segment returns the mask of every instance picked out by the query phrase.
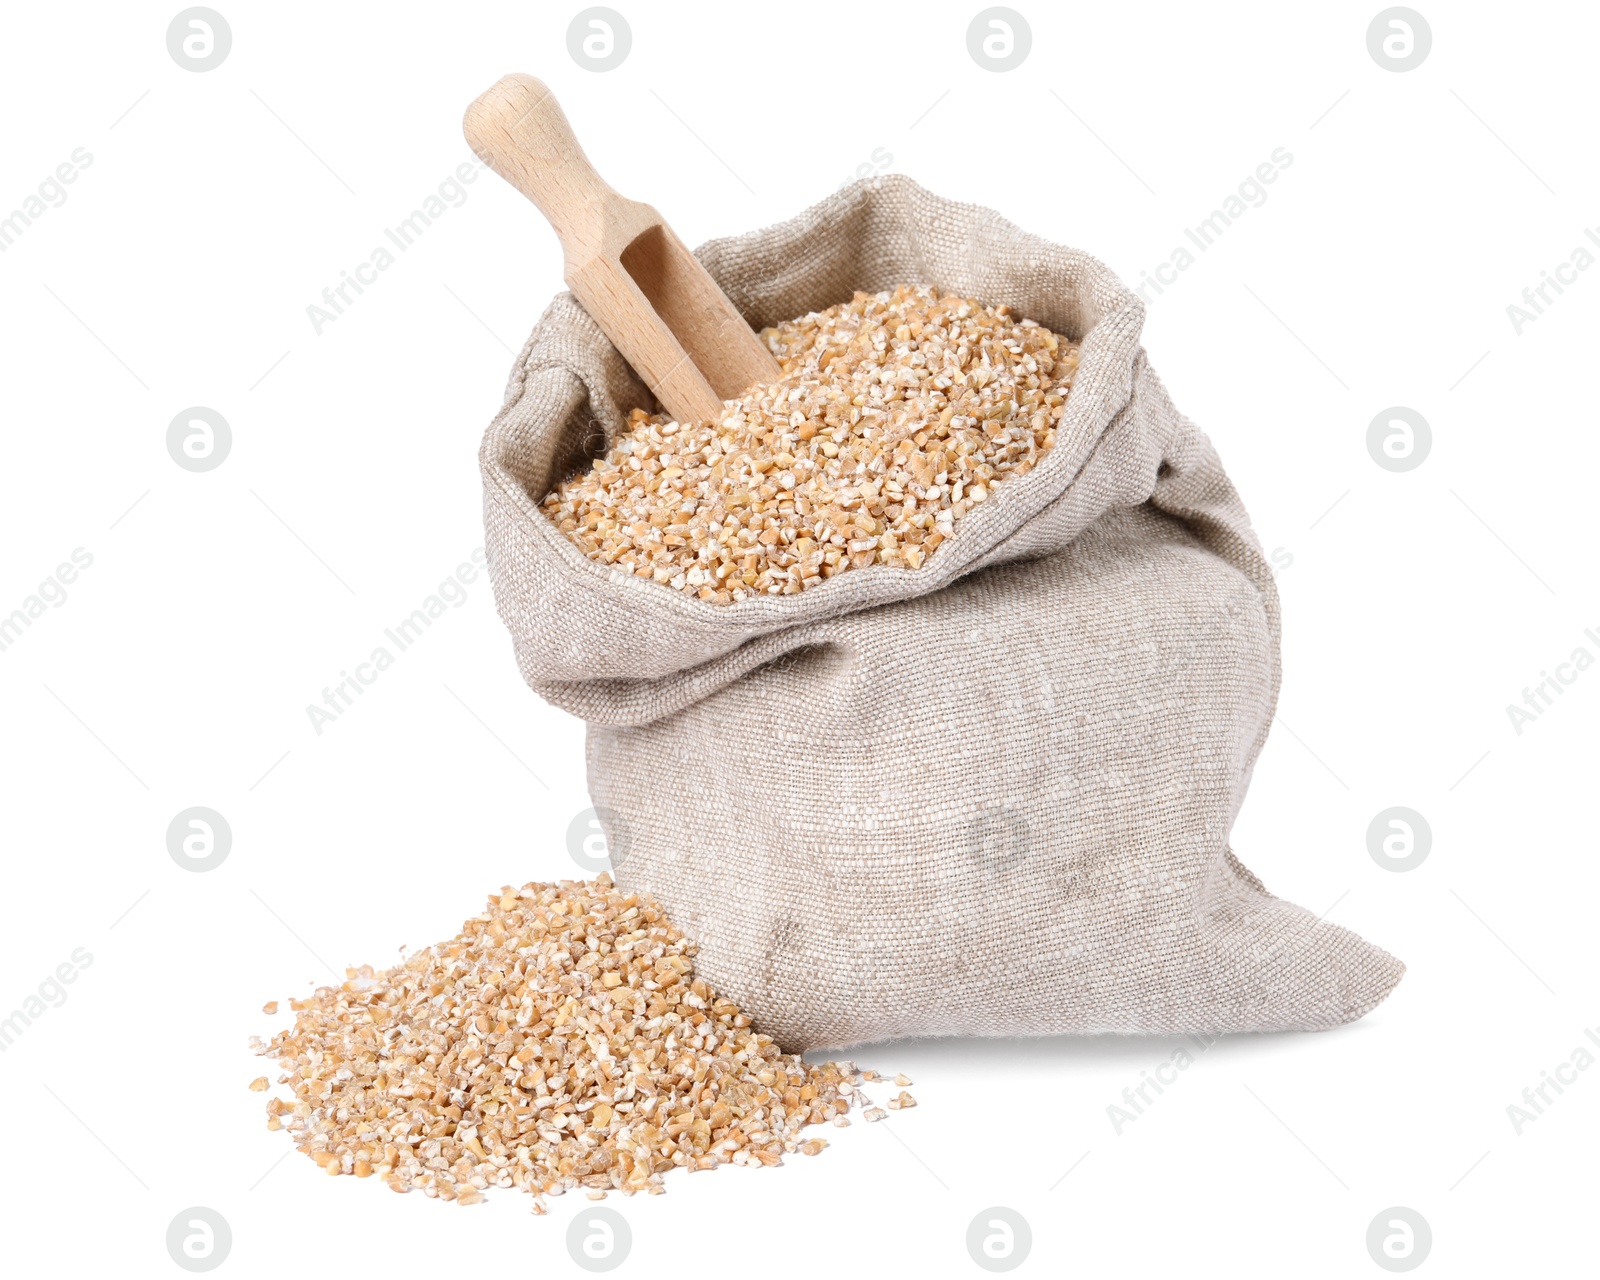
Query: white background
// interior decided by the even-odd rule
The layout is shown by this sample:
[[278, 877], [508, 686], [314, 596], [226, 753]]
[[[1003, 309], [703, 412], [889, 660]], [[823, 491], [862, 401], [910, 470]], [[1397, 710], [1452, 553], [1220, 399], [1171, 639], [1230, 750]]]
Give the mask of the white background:
[[[217, 3], [233, 29], [232, 54], [202, 75], [176, 66], [164, 39], [178, 5], [14, 6], [0, 51], [0, 215], [20, 204], [78, 146], [94, 161], [0, 257], [0, 615], [17, 607], [79, 546], [94, 563], [0, 658], [6, 847], [0, 1014], [17, 1007], [79, 946], [94, 962], [4, 1053], [6, 1265], [19, 1273], [176, 1275], [163, 1235], [186, 1205], [217, 1209], [234, 1232], [224, 1273], [579, 1274], [563, 1243], [575, 1196], [540, 1220], [510, 1191], [468, 1211], [320, 1172], [265, 1127], [246, 1038], [275, 1028], [259, 1006], [451, 934], [496, 886], [574, 875], [563, 835], [585, 797], [581, 727], [522, 686], [485, 577], [320, 737], [305, 711], [482, 542], [476, 451], [516, 348], [561, 282], [556, 240], [526, 200], [488, 172], [342, 316], [316, 335], [305, 311], [466, 159], [461, 110], [500, 74], [525, 69], [552, 84], [597, 166], [622, 192], [654, 202], [690, 244], [791, 217], [885, 151], [894, 170], [1100, 257], [1133, 285], [1279, 146], [1294, 164], [1150, 309], [1145, 344], [1179, 406], [1214, 438], [1269, 550], [1281, 547], [1285, 675], [1279, 715], [1233, 843], [1270, 889], [1356, 930], [1408, 962], [1396, 994], [1362, 1022], [1335, 1032], [1222, 1040], [1120, 1136], [1106, 1110], [1177, 1042], [1129, 1039], [909, 1043], [858, 1050], [863, 1065], [912, 1074], [920, 1109], [829, 1134], [831, 1150], [772, 1171], [669, 1176], [667, 1196], [608, 1200], [633, 1226], [628, 1274], [714, 1274], [725, 1268], [976, 1276], [964, 1231], [987, 1205], [1015, 1208], [1034, 1232], [1023, 1274], [1377, 1275], [1364, 1235], [1380, 1209], [1415, 1208], [1435, 1236], [1423, 1274], [1500, 1276], [1592, 1268], [1600, 1068], [1587, 1071], [1518, 1135], [1505, 1110], [1599, 1025], [1592, 794], [1600, 672], [1589, 671], [1519, 736], [1504, 709], [1600, 627], [1594, 568], [1594, 352], [1600, 269], [1586, 273], [1518, 336], [1505, 309], [1600, 224], [1592, 6], [1420, 4], [1434, 32], [1430, 57], [1403, 75], [1376, 66], [1365, 33], [1380, 5], [1052, 5], [1016, 0], [1034, 33], [1031, 56], [1008, 74], [982, 70], [966, 52], [974, 4], [647, 5], [617, 0], [633, 30], [630, 58], [604, 75], [581, 69], [566, 51], [573, 6]], [[199, 875], [168, 858], [167, 823], [194, 804], [224, 813], [235, 839], [225, 864]], [[1367, 455], [1367, 423], [1392, 404], [1417, 409], [1434, 431], [1424, 465], [1393, 475]], [[1434, 832], [1428, 861], [1397, 875], [1368, 856], [1367, 823], [1392, 804], [1418, 809]], [[234, 432], [225, 464], [194, 475], [167, 456], [167, 423], [194, 404], [216, 409]]]

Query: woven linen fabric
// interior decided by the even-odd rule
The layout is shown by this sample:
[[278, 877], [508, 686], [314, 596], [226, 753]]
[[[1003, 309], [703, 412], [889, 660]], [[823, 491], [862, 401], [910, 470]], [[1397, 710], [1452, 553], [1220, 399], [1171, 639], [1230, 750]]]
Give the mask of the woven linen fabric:
[[896, 175], [850, 185], [787, 223], [706, 244], [696, 254], [756, 329], [903, 283], [924, 283], [1014, 310], [1083, 345], [1080, 365], [1053, 448], [1030, 473], [1002, 481], [920, 568], [853, 568], [799, 594], [712, 604], [587, 558], [539, 510], [540, 499], [624, 429], [629, 409], [654, 400], [571, 295], [557, 296], [529, 338], [481, 450], [488, 555], [497, 603], [524, 678], [542, 697], [587, 721], [589, 785], [622, 887], [652, 893], [699, 947], [697, 969], [789, 1051], [906, 1036], [1220, 1032], [1326, 1028], [1361, 1017], [1399, 982], [1403, 964], [1350, 932], [1270, 895], [1229, 849], [1229, 834], [1271, 722], [1280, 678], [1278, 595], [1245, 511], [1208, 438], [1174, 408], [1140, 345], [1143, 305], [1096, 259], [1026, 234], [992, 211], [943, 199]]

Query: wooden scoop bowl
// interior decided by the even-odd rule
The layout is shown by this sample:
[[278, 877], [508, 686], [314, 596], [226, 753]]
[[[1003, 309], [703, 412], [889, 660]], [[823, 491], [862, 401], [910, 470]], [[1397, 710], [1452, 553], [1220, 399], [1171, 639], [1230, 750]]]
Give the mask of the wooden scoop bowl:
[[564, 253], [564, 279], [575, 296], [674, 418], [686, 422], [718, 417], [726, 400], [737, 397], [754, 384], [774, 382], [781, 376], [777, 363], [713, 279], [653, 207], [621, 197], [593, 170], [550, 89], [532, 76], [517, 73], [503, 78], [468, 106], [463, 129], [473, 151], [538, 207], [558, 234]]

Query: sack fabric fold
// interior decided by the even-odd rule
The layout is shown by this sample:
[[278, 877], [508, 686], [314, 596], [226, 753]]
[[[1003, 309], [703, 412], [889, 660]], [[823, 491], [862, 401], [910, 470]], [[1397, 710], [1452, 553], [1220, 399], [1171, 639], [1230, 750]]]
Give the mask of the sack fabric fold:
[[1402, 963], [1350, 932], [1270, 895], [1231, 852], [1228, 837], [1271, 723], [1280, 677], [1278, 595], [1245, 511], [1208, 438], [1173, 406], [1140, 345], [1143, 305], [1096, 259], [1027, 234], [988, 209], [947, 201], [894, 174], [851, 185], [786, 223], [704, 245], [696, 254], [756, 329], [872, 292], [920, 282], [1011, 309], [1083, 345], [1055, 445], [1029, 473], [1002, 481], [920, 568], [854, 568], [798, 594], [714, 605], [585, 557], [539, 510], [540, 499], [625, 429], [628, 410], [655, 402], [583, 309], [566, 293], [552, 302], [516, 361], [504, 405], [482, 442], [487, 550], [496, 599], [525, 681], [544, 698], [588, 722], [588, 781], [621, 886], [654, 894], [699, 948], [697, 969], [789, 1051], [910, 1036], [1219, 1032], [1327, 1028], [1362, 1016], [1399, 982]]

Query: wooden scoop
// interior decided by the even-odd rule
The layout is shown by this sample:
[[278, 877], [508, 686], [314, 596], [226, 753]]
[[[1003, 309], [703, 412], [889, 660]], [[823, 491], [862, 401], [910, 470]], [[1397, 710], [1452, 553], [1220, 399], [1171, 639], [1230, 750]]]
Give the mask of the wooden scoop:
[[463, 130], [473, 151], [540, 208], [559, 236], [564, 254], [564, 278], [574, 295], [677, 421], [717, 418], [725, 400], [738, 397], [753, 384], [775, 382], [781, 375], [776, 362], [712, 278], [653, 207], [620, 197], [592, 168], [548, 86], [529, 75], [513, 74], [501, 79], [467, 108]]

